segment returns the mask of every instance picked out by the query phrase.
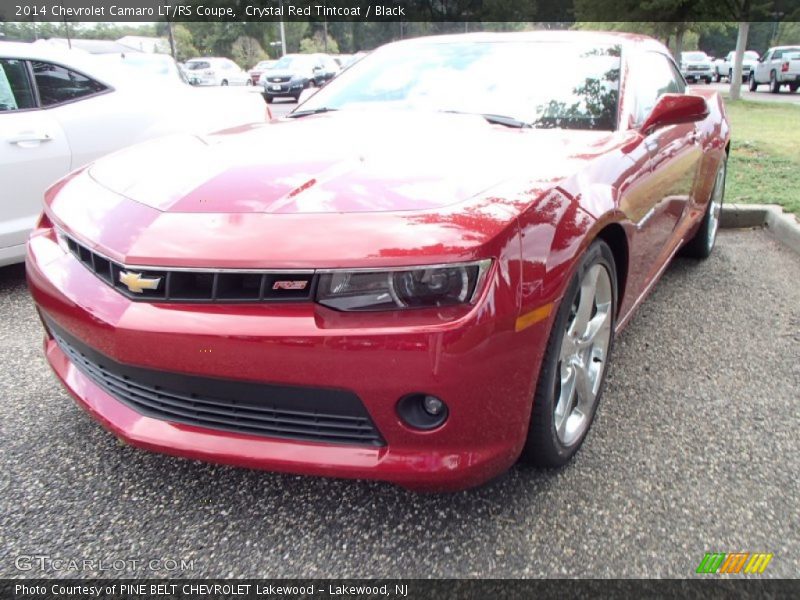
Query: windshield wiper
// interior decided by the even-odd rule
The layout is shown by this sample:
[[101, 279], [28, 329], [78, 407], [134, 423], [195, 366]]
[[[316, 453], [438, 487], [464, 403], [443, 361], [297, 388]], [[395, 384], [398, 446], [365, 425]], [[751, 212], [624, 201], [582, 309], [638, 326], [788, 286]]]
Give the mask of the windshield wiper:
[[531, 124], [509, 116], [487, 113], [469, 113], [461, 111], [451, 110], [445, 110], [444, 112], [450, 114], [474, 114], [482, 117], [488, 122], [494, 124], [498, 124], [514, 128], [532, 128]]
[[320, 114], [339, 110], [337, 108], [325, 107], [320, 107], [320, 108], [297, 111], [290, 113], [286, 116], [290, 118], [299, 118], [304, 117], [310, 115]]

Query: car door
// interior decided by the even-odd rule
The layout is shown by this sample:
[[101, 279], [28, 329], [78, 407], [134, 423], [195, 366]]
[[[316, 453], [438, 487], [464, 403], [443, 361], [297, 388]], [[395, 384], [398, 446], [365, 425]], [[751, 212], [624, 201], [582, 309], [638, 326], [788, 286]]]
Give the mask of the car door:
[[0, 191], [0, 264], [15, 262], [20, 258], [27, 235], [41, 212], [43, 194], [46, 188], [69, 171], [71, 162], [71, 152], [64, 131], [51, 112], [39, 107], [28, 61], [0, 57]]
[[153, 92], [143, 89], [138, 92], [139, 82], [123, 95], [109, 86], [73, 68], [45, 61], [31, 61], [35, 84], [38, 91], [42, 108], [58, 121], [68, 140], [72, 157], [70, 169], [78, 168], [108, 153], [137, 141], [145, 134], [152, 121]]
[[770, 51], [762, 57], [760, 61], [756, 65], [755, 74], [754, 76], [757, 83], [765, 83], [769, 81], [769, 74], [771, 62], [771, 59], [774, 53], [773, 51]]
[[[676, 228], [688, 205], [702, 154], [696, 123], [687, 123], [662, 127], [645, 134], [641, 145], [649, 160], [649, 172], [637, 187], [636, 193], [627, 195], [622, 201], [621, 207], [635, 225], [632, 261], [645, 266], [639, 274], [643, 279], [640, 283], [643, 287], [662, 266], [680, 240], [676, 239]], [[632, 61], [633, 92], [635, 96], [635, 121], [638, 126], [646, 120], [661, 95], [667, 93], [685, 93], [685, 83], [669, 57], [657, 52], [645, 52]]]

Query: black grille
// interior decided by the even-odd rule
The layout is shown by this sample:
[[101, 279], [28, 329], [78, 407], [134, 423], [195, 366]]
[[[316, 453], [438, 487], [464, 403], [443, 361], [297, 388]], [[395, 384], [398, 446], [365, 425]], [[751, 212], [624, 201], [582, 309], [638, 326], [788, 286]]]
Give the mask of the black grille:
[[278, 83], [283, 83], [288, 82], [291, 80], [291, 76], [280, 76], [278, 77], [269, 77], [268, 80], [269, 82]]
[[384, 446], [384, 442], [360, 400], [354, 393], [342, 390], [282, 386], [200, 377], [147, 369], [120, 364], [86, 346], [64, 331], [50, 319], [46, 319], [47, 327], [59, 346], [75, 366], [113, 397], [145, 416], [207, 428], [254, 435], [289, 439], [355, 445]]
[[[150, 268], [127, 268], [92, 251], [69, 237], [64, 237], [72, 254], [101, 279], [131, 300], [139, 300], [190, 303], [296, 302], [310, 301], [313, 296], [314, 276], [312, 272], [273, 272], [177, 270]], [[138, 291], [134, 291], [119, 278], [122, 276], [133, 278], [132, 282]]]

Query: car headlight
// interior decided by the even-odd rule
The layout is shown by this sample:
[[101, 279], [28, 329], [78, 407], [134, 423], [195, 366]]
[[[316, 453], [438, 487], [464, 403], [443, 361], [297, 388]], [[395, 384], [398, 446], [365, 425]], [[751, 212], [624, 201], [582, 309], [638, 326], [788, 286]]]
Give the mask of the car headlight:
[[317, 285], [316, 300], [319, 304], [341, 311], [391, 310], [448, 306], [470, 303], [476, 299], [491, 262], [487, 259], [478, 262], [377, 270], [338, 270], [322, 271]]

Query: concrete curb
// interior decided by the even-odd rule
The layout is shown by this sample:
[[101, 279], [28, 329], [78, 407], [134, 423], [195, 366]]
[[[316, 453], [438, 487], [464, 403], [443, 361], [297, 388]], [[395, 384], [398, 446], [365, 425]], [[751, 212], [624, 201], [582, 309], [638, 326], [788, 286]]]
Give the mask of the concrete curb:
[[766, 227], [777, 239], [796, 252], [800, 254], [800, 224], [793, 214], [784, 213], [781, 207], [777, 205], [723, 204], [720, 220], [720, 226], [724, 228]]

